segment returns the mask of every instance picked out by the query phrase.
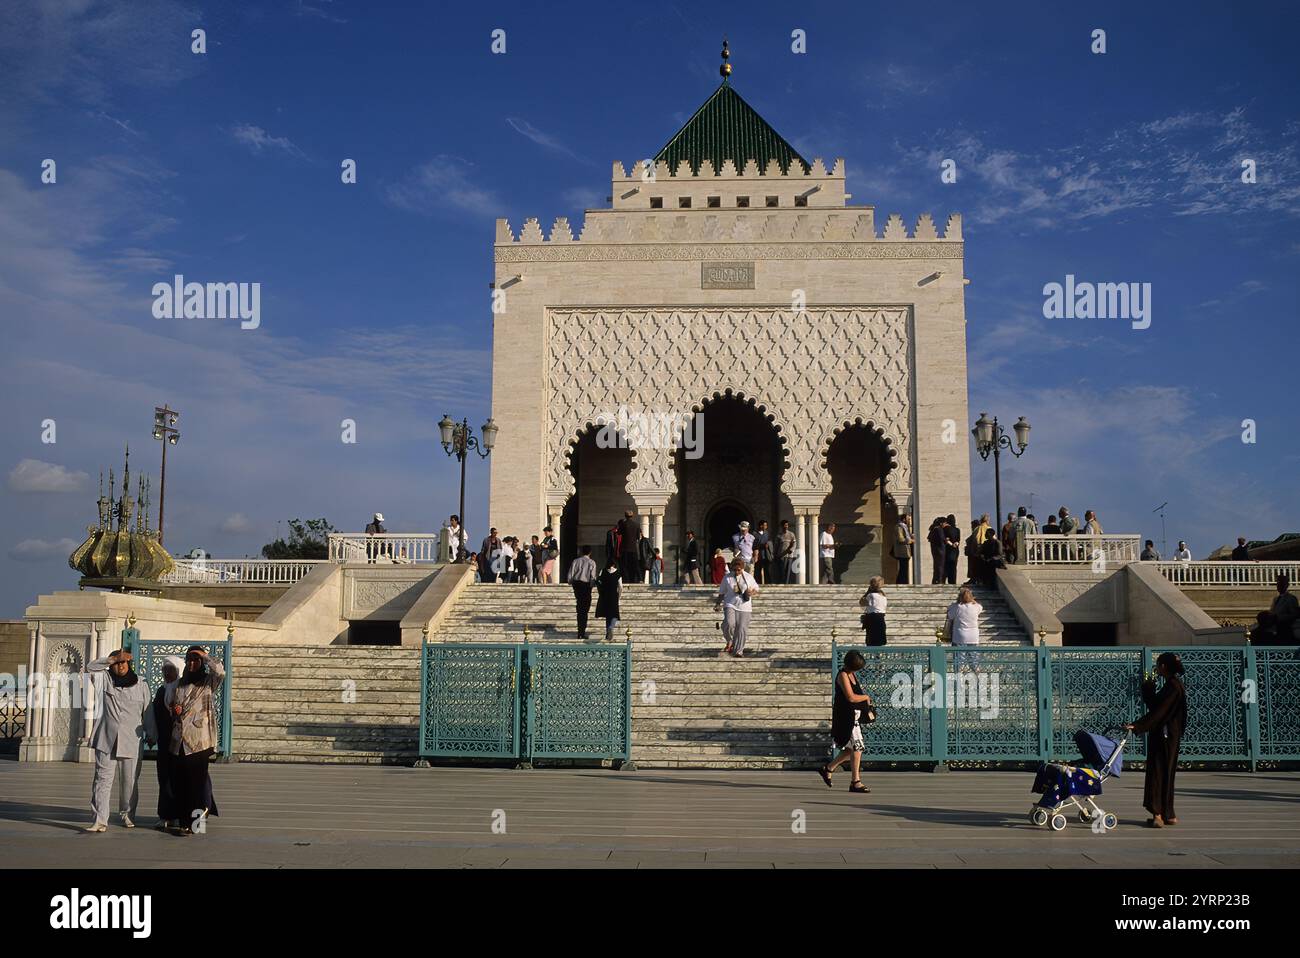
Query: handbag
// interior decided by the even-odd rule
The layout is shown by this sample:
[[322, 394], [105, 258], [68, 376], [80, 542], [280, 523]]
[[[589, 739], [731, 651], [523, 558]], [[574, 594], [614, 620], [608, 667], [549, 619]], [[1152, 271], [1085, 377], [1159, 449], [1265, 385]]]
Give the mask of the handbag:
[[860, 710], [859, 725], [864, 726], [875, 722], [878, 717], [873, 704], [867, 704]]

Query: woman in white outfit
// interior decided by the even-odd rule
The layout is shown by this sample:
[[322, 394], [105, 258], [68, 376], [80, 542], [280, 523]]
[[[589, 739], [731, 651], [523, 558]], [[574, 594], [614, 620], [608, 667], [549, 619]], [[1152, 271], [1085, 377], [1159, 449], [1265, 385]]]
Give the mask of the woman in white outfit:
[[866, 634], [867, 646], [884, 646], [887, 641], [885, 616], [888, 602], [883, 590], [884, 580], [882, 576], [874, 576], [869, 581], [869, 589], [860, 600], [860, 606], [866, 610], [861, 620]]
[[[959, 590], [957, 601], [950, 605], [947, 612], [947, 627], [953, 646], [978, 646], [980, 640], [979, 627], [979, 616], [983, 609], [975, 599], [971, 589], [964, 587]], [[960, 671], [964, 662], [969, 664], [971, 668], [978, 668], [979, 658], [977, 653], [959, 652], [955, 657], [954, 667]]]

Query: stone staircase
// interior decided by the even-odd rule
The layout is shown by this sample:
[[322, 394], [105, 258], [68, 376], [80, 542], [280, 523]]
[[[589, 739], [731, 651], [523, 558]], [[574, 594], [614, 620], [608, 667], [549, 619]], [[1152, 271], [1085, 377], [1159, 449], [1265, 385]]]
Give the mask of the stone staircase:
[[417, 759], [420, 692], [419, 647], [236, 645], [233, 654], [231, 696], [234, 756], [241, 761], [307, 762], [312, 763], [410, 763]]
[[[807, 768], [825, 759], [829, 744], [830, 692], [830, 649], [833, 630], [840, 645], [862, 641], [858, 605], [863, 586], [773, 586], [756, 600], [745, 659], [720, 658], [722, 643], [709, 587], [624, 587], [617, 641], [624, 642], [630, 627], [633, 652], [633, 760], [641, 767]], [[525, 626], [529, 642], [577, 641], [573, 596], [568, 586], [480, 584], [463, 589], [431, 642], [523, 641]], [[889, 588], [889, 644], [932, 645], [955, 593], [954, 586], [923, 586]], [[1026, 645], [1027, 636], [999, 593], [975, 590], [982, 607], [982, 641], [987, 646]], [[590, 633], [603, 637], [603, 620], [591, 619]]]

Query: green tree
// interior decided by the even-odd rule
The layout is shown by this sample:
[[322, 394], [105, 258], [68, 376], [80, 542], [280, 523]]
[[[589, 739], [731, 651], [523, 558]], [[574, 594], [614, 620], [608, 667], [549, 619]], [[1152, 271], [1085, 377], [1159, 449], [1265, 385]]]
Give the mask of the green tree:
[[290, 532], [288, 539], [278, 538], [262, 547], [261, 554], [265, 559], [328, 559], [328, 535], [337, 530], [324, 518], [304, 520], [296, 519], [287, 520]]

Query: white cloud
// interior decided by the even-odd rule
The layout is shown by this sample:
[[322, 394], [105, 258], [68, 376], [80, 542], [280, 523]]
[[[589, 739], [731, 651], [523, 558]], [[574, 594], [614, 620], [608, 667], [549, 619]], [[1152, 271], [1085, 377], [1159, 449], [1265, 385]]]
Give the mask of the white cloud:
[[67, 559], [80, 543], [68, 538], [58, 540], [26, 539], [11, 547], [8, 554], [11, 559], [22, 562], [39, 562], [55, 559]]
[[260, 154], [266, 150], [278, 150], [296, 158], [305, 158], [305, 154], [289, 138], [271, 136], [267, 131], [258, 126], [247, 124], [242, 124], [233, 128], [232, 135], [236, 141], [246, 146], [255, 154]]
[[[348, 20], [338, 16], [323, 7], [318, 7], [307, 3], [303, 0], [298, 0], [297, 15], [302, 16], [307, 15], [316, 17], [333, 23], [346, 24]], [[334, 0], [317, 0], [321, 3], [330, 4]]]
[[[1110, 133], [1062, 148], [1019, 151], [990, 143], [984, 135], [960, 129], [937, 132], [926, 147], [896, 147], [906, 163], [938, 169], [942, 159], [955, 159], [959, 182], [973, 182], [979, 187], [974, 208], [967, 211], [966, 223], [976, 227], [1009, 222], [1026, 229], [1058, 228], [1064, 221], [1086, 222], [1137, 209], [1159, 207], [1176, 216], [1269, 212], [1300, 216], [1300, 157], [1295, 144], [1251, 125], [1242, 107], [1224, 114], [1186, 113], [1142, 123], [1131, 123]], [[1256, 160], [1258, 183], [1241, 183], [1242, 160]]]
[[408, 211], [426, 214], [440, 210], [450, 209], [485, 217], [495, 217], [502, 214], [504, 204], [493, 192], [475, 185], [470, 178], [470, 164], [459, 158], [447, 155], [440, 155], [412, 170], [401, 182], [388, 186], [383, 195], [389, 204]]
[[45, 0], [8, 0], [0, 5], [0, 63], [4, 63], [7, 103], [34, 109], [67, 96], [80, 103], [98, 106], [111, 103], [110, 90], [125, 87], [152, 89], [169, 87], [204, 70], [208, 58], [190, 53], [189, 34], [195, 26], [204, 24], [200, 9], [172, 0], [134, 0], [130, 4], [107, 0], [67, 0], [58, 3]]
[[556, 137], [539, 130], [526, 120], [514, 117], [507, 117], [506, 121], [514, 130], [542, 147], [551, 151], [585, 163], [590, 163], [590, 159], [580, 156]]
[[244, 514], [237, 512], [230, 515], [223, 520], [219, 528], [220, 532], [227, 534], [241, 534], [246, 533], [252, 530], [253, 525]]
[[82, 492], [89, 488], [89, 477], [88, 473], [71, 471], [61, 465], [32, 459], [23, 459], [10, 472], [8, 478], [9, 489], [14, 492], [29, 493], [71, 493]]

